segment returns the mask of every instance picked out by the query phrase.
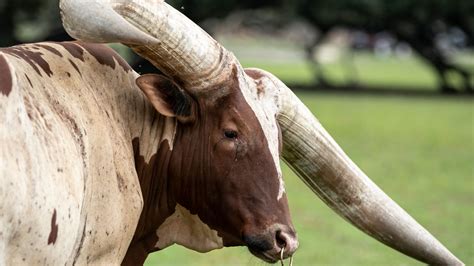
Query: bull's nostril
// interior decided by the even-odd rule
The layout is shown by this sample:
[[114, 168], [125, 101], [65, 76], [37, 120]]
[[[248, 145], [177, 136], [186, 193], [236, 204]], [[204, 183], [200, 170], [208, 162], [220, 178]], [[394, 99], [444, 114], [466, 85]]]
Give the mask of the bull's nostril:
[[280, 253], [280, 257], [287, 258], [293, 254], [295, 254], [294, 253], [298, 247], [298, 242], [295, 234], [291, 232], [288, 232], [284, 230], [277, 230], [275, 236], [275, 241], [276, 239], [275, 245], [276, 251]]
[[276, 239], [277, 245], [281, 248], [286, 247], [287, 243], [286, 235], [281, 232], [281, 230], [278, 230], [276, 233]]
[[283, 260], [293, 255], [297, 248], [298, 244], [296, 233], [289, 228], [282, 227], [271, 230], [266, 231], [266, 233], [258, 235], [243, 235], [243, 240], [249, 249], [251, 253], [269, 263], [274, 263], [279, 260]]

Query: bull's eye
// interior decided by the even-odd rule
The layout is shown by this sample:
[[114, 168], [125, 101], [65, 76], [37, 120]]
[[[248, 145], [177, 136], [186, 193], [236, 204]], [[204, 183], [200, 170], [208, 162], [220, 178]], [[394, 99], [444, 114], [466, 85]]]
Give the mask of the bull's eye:
[[236, 131], [232, 130], [225, 130], [224, 133], [225, 137], [231, 139], [236, 139], [238, 135]]

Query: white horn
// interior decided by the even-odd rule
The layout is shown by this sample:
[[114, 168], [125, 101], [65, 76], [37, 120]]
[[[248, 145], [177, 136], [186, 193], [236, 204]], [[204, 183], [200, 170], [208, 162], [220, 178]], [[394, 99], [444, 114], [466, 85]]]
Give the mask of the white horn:
[[109, 42], [120, 42], [130, 44], [148, 44], [159, 43], [159, 41], [151, 36], [137, 29], [114, 11], [112, 1], [76, 0], [60, 0], [60, 7], [63, 25], [67, 32], [74, 38], [85, 41], [106, 43]]
[[277, 118], [282, 131], [283, 139], [283, 158], [312, 191], [337, 213], [364, 232], [385, 244], [407, 255], [426, 263], [436, 265], [463, 265], [463, 263], [458, 259], [435, 238], [390, 198], [361, 171], [343, 151], [310, 111], [288, 87], [270, 73], [256, 69], [251, 70], [259, 73], [262, 77], [271, 80], [263, 84], [274, 84], [279, 93], [280, 110]]
[[84, 1], [72, 0], [61, 0], [60, 5], [62, 11], [63, 23], [69, 34], [78, 39], [87, 41], [110, 42], [120, 42], [129, 46], [139, 54], [151, 62], [164, 73], [188, 90], [200, 92], [206, 89], [216, 89], [215, 85], [219, 84], [230, 76], [235, 57], [225, 49], [197, 25], [172, 7], [160, 0], [88, 0]]

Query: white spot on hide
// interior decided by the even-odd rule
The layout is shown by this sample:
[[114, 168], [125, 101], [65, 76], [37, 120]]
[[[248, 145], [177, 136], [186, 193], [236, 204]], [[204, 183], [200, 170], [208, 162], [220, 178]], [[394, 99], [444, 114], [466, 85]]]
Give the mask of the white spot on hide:
[[159, 239], [155, 246], [158, 248], [163, 249], [175, 243], [199, 252], [206, 252], [223, 247], [223, 243], [222, 238], [218, 236], [217, 231], [210, 229], [209, 226], [202, 222], [198, 216], [199, 215], [193, 215], [185, 208], [177, 203], [175, 211], [170, 217], [168, 217], [165, 221], [158, 229], [156, 233]]

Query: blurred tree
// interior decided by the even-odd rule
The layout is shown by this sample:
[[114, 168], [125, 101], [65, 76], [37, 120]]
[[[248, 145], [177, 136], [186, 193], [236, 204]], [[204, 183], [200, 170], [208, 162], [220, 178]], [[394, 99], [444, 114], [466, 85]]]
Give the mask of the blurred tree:
[[9, 46], [24, 42], [31, 42], [45, 40], [61, 40], [70, 39], [62, 28], [59, 12], [58, 0], [0, 0], [0, 47]]
[[179, 10], [192, 20], [196, 22], [200, 22], [211, 17], [216, 18], [220, 18], [224, 17], [237, 10], [242, 9], [251, 9], [263, 7], [276, 6], [282, 1], [280, 0], [253, 0], [228, 0], [224, 1], [212, 0], [171, 0], [167, 2], [174, 7]]
[[[474, 73], [453, 63], [447, 51], [441, 44], [441, 39], [444, 35], [445, 41], [450, 32], [457, 29], [464, 38], [464, 45], [474, 47], [474, 1], [466, 0], [451, 1], [447, 0], [420, 0], [416, 1], [408, 0], [389, 1], [385, 0], [320, 0], [316, 1], [310, 0], [284, 0], [283, 7], [294, 15], [302, 17], [319, 28], [323, 36], [337, 26], [342, 26], [352, 29], [357, 29], [372, 33], [383, 31], [389, 32], [402, 41], [407, 43], [424, 59], [431, 65], [438, 75], [441, 91], [450, 92], [455, 90], [452, 84], [449, 84], [448, 75], [452, 73], [459, 76], [463, 81], [459, 89], [473, 92], [472, 78]], [[323, 38], [320, 38], [306, 48], [309, 59], [314, 60], [312, 54]], [[319, 80], [324, 83], [324, 78], [319, 75]]]
[[[438, 75], [440, 88], [447, 92], [456, 90], [455, 85], [449, 83], [448, 75], [457, 75], [463, 81], [458, 89], [473, 91], [473, 72], [452, 62], [449, 52], [443, 44], [451, 36], [453, 31], [458, 31], [463, 40], [463, 45], [474, 47], [474, 1], [470, 0], [399, 0], [395, 1], [383, 0], [275, 0], [229, 0], [225, 1], [213, 0], [169, 0], [168, 2], [198, 24], [208, 18], [224, 17], [237, 10], [265, 7], [273, 8], [281, 12], [281, 20], [289, 20], [293, 18], [302, 18], [314, 25], [320, 30], [322, 36], [306, 46], [307, 58], [317, 64], [313, 55], [324, 36], [336, 27], [342, 26], [347, 28], [360, 30], [371, 33], [384, 31], [411, 45], [414, 50], [431, 65]], [[69, 38], [62, 29], [59, 17], [58, 0], [0, 0], [0, 46], [7, 46], [26, 41], [38, 41], [43, 39], [54, 40], [63, 40]], [[324, 76], [317, 73], [320, 84], [325, 82]]]
[[41, 0], [20, 0], [16, 1], [6, 0], [0, 0], [0, 19], [1, 17], [0, 26], [0, 46], [8, 46], [19, 42], [16, 32], [18, 22], [23, 19], [30, 17], [37, 11], [41, 4]]

